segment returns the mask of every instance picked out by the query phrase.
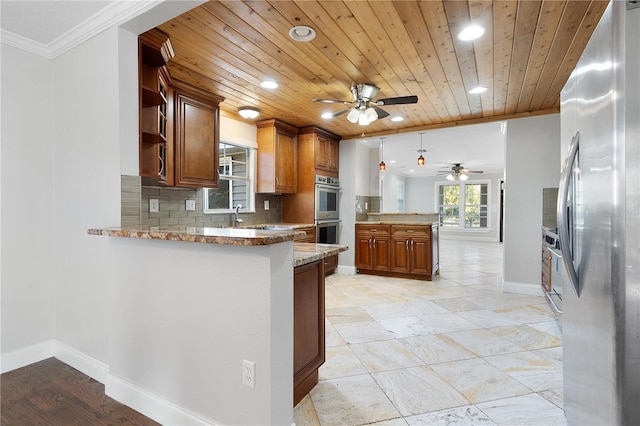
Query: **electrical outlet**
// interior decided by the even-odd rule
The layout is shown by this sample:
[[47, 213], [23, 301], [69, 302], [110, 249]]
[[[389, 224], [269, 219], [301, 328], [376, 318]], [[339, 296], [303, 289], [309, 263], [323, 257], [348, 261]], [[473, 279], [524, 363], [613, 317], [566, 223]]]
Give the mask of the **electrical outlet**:
[[159, 199], [149, 199], [149, 212], [152, 213], [158, 213], [159, 211]]
[[269, 210], [269, 200], [264, 200], [264, 208], [265, 212], [267, 210]]
[[248, 387], [255, 388], [255, 362], [244, 360], [243, 361], [242, 383]]
[[195, 211], [196, 207], [196, 203], [194, 199], [187, 199], [186, 202], [186, 211]]

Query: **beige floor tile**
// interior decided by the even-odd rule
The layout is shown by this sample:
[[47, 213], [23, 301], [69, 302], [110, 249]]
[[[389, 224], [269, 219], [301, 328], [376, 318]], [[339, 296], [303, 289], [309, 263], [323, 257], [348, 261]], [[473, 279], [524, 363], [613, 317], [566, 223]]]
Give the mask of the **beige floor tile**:
[[373, 321], [366, 321], [364, 322], [359, 322], [339, 324], [335, 325], [335, 327], [345, 341], [349, 344], [363, 343], [367, 342], [393, 339], [394, 335], [377, 322]]
[[423, 316], [420, 317], [424, 322], [434, 329], [436, 333], [441, 333], [458, 331], [476, 329], [481, 328], [478, 325], [454, 313], [446, 313], [442, 314]]
[[479, 356], [488, 356], [521, 351], [524, 349], [495, 334], [486, 329], [477, 329], [448, 333], [445, 334], [469, 350]]
[[435, 334], [426, 336], [410, 337], [401, 340], [401, 342], [421, 359], [426, 365], [472, 358], [477, 356], [469, 351], [449, 337], [443, 334]]
[[478, 407], [496, 423], [500, 425], [522, 425], [559, 426], [566, 425], [566, 420], [562, 409], [537, 394], [531, 394], [504, 399], [477, 404]]
[[387, 319], [378, 321], [382, 326], [393, 334], [394, 338], [402, 338], [406, 337], [432, 334], [436, 333], [434, 329], [419, 318], [414, 316], [411, 317]]
[[397, 418], [401, 416], [399, 412], [369, 374], [321, 381], [311, 390], [310, 395], [320, 421], [322, 425], [362, 425]]
[[515, 353], [486, 357], [485, 360], [526, 386], [535, 391], [542, 391], [562, 387], [562, 367], [552, 361], [530, 352], [519, 352]]
[[358, 306], [349, 307], [328, 309], [325, 310], [325, 315], [329, 322], [333, 325], [357, 322], [372, 321], [373, 319], [365, 310]]
[[448, 383], [426, 366], [422, 366], [398, 370], [394, 370], [371, 374], [403, 416], [408, 416], [468, 404], [467, 400]]
[[342, 346], [347, 344], [342, 337], [337, 331], [333, 325], [326, 321], [325, 324], [325, 346], [328, 347]]
[[525, 324], [515, 326], [492, 328], [488, 330], [525, 349], [530, 350], [554, 347], [561, 345], [561, 339], [533, 328]]
[[319, 369], [319, 380], [325, 380], [367, 373], [367, 370], [358, 357], [353, 352], [350, 346], [338, 346], [326, 348], [326, 361]]
[[435, 371], [463, 395], [472, 403], [487, 401], [531, 393], [531, 390], [519, 382], [484, 360], [477, 358], [438, 364], [430, 366]]
[[307, 395], [295, 406], [293, 413], [293, 420], [296, 425], [313, 426], [320, 426], [320, 422], [310, 397], [311, 396]]
[[398, 340], [383, 341], [349, 345], [353, 352], [360, 360], [369, 372], [377, 372], [416, 366], [423, 364], [422, 360]]
[[405, 418], [410, 426], [423, 426], [427, 425], [434, 426], [493, 426], [497, 425], [492, 420], [476, 407], [472, 405], [437, 411], [409, 417]]

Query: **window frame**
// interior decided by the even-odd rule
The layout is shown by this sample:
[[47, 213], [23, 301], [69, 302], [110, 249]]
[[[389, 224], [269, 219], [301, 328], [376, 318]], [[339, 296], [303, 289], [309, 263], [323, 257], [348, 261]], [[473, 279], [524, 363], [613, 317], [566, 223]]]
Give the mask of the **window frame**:
[[[489, 232], [492, 230], [491, 225], [491, 180], [482, 180], [472, 180], [452, 182], [448, 181], [439, 181], [435, 183], [436, 187], [435, 193], [437, 212], [441, 215], [442, 210], [440, 200], [440, 188], [446, 186], [456, 186], [459, 188], [458, 211], [458, 219], [457, 226], [447, 225], [440, 223], [443, 230], [450, 230], [458, 232]], [[474, 227], [466, 227], [466, 211], [468, 206], [466, 202], [467, 194], [466, 185], [486, 185], [486, 204], [477, 204], [481, 212], [482, 206], [486, 207], [486, 226]]]
[[[256, 175], [257, 156], [256, 151], [256, 147], [238, 142], [233, 142], [225, 140], [220, 140], [220, 144], [226, 144], [245, 149], [247, 154], [246, 167], [247, 165], [247, 177], [242, 177], [238, 176], [219, 174], [219, 181], [229, 181], [230, 188], [234, 180], [247, 181], [247, 193], [248, 205], [242, 207], [239, 211], [245, 213], [255, 213]], [[224, 209], [212, 209], [208, 207], [209, 199], [209, 190], [214, 190], [216, 189], [204, 188], [203, 195], [203, 214], [224, 214], [235, 213], [235, 209], [232, 207]], [[225, 158], [232, 158], [229, 156], [219, 156], [219, 160], [218, 169]], [[232, 201], [232, 193], [230, 190], [229, 197], [229, 205]], [[229, 159], [229, 168], [233, 169], [233, 162]]]

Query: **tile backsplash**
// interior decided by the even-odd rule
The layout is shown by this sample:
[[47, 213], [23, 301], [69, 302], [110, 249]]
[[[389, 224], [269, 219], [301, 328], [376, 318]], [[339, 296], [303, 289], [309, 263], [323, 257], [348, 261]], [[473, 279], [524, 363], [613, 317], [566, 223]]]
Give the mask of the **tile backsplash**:
[[380, 212], [380, 196], [368, 196], [356, 195], [356, 216], [355, 221], [364, 221], [368, 220], [368, 213], [376, 213]]
[[[215, 214], [203, 214], [203, 189], [150, 187], [141, 185], [141, 178], [137, 176], [123, 176], [121, 178], [121, 226], [137, 226], [179, 225], [208, 226], [213, 227], [234, 225], [235, 214], [231, 213]], [[255, 194], [255, 213], [240, 213], [239, 217], [244, 220], [243, 225], [270, 223], [282, 223], [282, 196], [269, 194]], [[149, 212], [149, 199], [159, 199], [159, 212]], [[195, 200], [196, 211], [186, 211], [186, 200]], [[264, 210], [264, 200], [269, 200], [269, 210]]]

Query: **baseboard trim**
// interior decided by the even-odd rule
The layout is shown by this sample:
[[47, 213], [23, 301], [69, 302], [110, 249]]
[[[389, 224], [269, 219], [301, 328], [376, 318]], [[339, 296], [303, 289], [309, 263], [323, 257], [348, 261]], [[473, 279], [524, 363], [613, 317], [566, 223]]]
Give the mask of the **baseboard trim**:
[[107, 374], [105, 385], [105, 391], [106, 395], [132, 408], [150, 418], [162, 424], [171, 425], [219, 425], [219, 424], [187, 410], [140, 387], [130, 382], [111, 374]]
[[528, 295], [539, 296], [543, 295], [540, 285], [522, 283], [503, 281], [503, 292], [522, 294]]
[[338, 265], [336, 269], [337, 274], [338, 273], [351, 275], [355, 275], [357, 272], [355, 266]]
[[6, 353], [3, 353], [0, 357], [0, 369], [1, 373], [4, 373], [53, 357], [55, 352], [55, 348], [56, 341], [52, 339], [47, 341]]
[[108, 374], [109, 368], [108, 364], [98, 360], [83, 353], [63, 343], [56, 341], [54, 347], [54, 356], [61, 361], [89, 376], [101, 383], [105, 383], [106, 378]]

